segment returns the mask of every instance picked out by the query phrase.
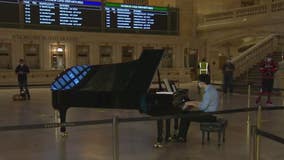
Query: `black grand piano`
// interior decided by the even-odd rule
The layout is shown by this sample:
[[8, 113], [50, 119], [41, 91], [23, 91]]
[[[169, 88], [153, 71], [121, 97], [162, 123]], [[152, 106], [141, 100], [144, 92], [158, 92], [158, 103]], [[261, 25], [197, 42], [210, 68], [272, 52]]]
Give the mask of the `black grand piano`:
[[[52, 97], [52, 104], [54, 109], [59, 110], [61, 123], [65, 123], [66, 117], [67, 109], [71, 107], [89, 107], [94, 108], [127, 109], [134, 109], [152, 116], [169, 114], [173, 114], [180, 111], [178, 107], [173, 107], [173, 101], [174, 97], [173, 94], [149, 91], [150, 85], [164, 52], [163, 50], [144, 50], [139, 59], [124, 63], [100, 65], [88, 65], [74, 66], [66, 70], [59, 74], [51, 85]], [[61, 127], [61, 133], [66, 131], [65, 127]]]

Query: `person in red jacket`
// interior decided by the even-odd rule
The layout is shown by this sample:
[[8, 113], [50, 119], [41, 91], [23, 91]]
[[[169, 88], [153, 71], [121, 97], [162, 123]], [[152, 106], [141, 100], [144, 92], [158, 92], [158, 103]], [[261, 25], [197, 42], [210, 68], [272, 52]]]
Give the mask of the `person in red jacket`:
[[273, 87], [274, 78], [274, 74], [278, 69], [278, 64], [272, 59], [271, 55], [269, 55], [265, 58], [266, 59], [261, 62], [259, 70], [261, 72], [262, 78], [262, 84], [259, 96], [258, 97], [256, 100], [256, 104], [259, 104], [261, 100], [261, 96], [263, 95], [267, 95], [267, 99], [266, 104], [271, 105], [272, 103], [271, 99], [271, 95]]

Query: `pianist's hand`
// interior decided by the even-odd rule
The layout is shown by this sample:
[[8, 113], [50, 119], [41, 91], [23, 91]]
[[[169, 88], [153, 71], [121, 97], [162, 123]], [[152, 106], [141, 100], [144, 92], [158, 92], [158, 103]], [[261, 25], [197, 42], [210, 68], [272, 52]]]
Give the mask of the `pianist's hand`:
[[181, 108], [184, 110], [189, 110], [193, 108], [198, 108], [198, 107], [200, 103], [199, 101], [188, 101], [186, 102], [185, 102], [183, 107]]

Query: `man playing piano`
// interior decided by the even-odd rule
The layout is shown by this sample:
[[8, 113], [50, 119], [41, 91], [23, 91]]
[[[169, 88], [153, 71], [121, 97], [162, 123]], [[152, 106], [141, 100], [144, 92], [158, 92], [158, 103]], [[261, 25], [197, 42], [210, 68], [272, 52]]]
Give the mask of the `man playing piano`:
[[219, 96], [217, 90], [211, 85], [210, 84], [210, 80], [209, 76], [205, 76], [200, 79], [198, 83], [199, 87], [205, 91], [201, 102], [197, 101], [186, 101], [182, 108], [186, 113], [191, 115], [192, 113], [192, 116], [186, 117], [181, 119], [177, 142], [186, 142], [187, 134], [190, 124], [191, 121], [200, 122], [212, 122], [216, 121], [216, 117], [210, 114], [205, 114], [202, 112], [212, 112], [217, 111], [217, 110], [219, 103]]

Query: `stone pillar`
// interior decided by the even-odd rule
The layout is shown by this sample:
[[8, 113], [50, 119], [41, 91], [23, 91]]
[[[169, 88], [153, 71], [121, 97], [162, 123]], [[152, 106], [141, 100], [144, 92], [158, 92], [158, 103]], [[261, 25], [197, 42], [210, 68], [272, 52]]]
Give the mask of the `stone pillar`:
[[228, 57], [231, 57], [232, 55], [231, 50], [232, 44], [230, 42], [226, 42], [223, 46], [225, 50], [226, 53], [224, 54]]
[[113, 46], [112, 57], [112, 63], [121, 63], [122, 59], [122, 52], [121, 51], [122, 45], [118, 43], [113, 43], [112, 48]]
[[196, 10], [195, 12], [196, 8], [193, 6], [195, 5], [194, 0], [178, 0], [177, 3], [177, 8], [179, 8], [179, 17], [180, 23], [179, 27], [180, 33], [180, 38], [189, 40], [191, 36], [192, 37], [194, 38], [196, 35]]
[[51, 41], [49, 40], [44, 40], [41, 45], [43, 46], [42, 48], [42, 52], [40, 58], [42, 63], [41, 65], [43, 70], [50, 70], [51, 68], [51, 56], [50, 49]]
[[100, 57], [99, 52], [99, 42], [94, 42], [96, 43], [92, 43], [90, 50], [90, 62], [91, 64], [95, 64], [95, 65], [99, 64], [99, 59], [100, 59], [99, 55]]
[[66, 58], [66, 68], [68, 68], [75, 65], [76, 63], [76, 58], [77, 60], [76, 53], [76, 43], [73, 41], [69, 41], [64, 44], [66, 44], [65, 46], [66, 54], [65, 52]]
[[177, 61], [176, 60], [177, 67], [184, 67], [184, 50], [189, 49], [189, 48], [196, 49], [197, 48], [196, 41], [196, 34], [197, 16], [196, 5], [195, 0], [179, 0], [177, 1], [176, 2], [176, 7], [179, 8], [179, 30], [180, 34], [179, 39], [179, 43], [181, 48], [178, 48], [176, 53]]
[[12, 38], [10, 42], [10, 39], [9, 41], [6, 41], [10, 43], [11, 41], [11, 45], [12, 49], [10, 54], [12, 55], [10, 55], [12, 58], [12, 62], [11, 60], [12, 65], [12, 69], [15, 69], [19, 62], [20, 57], [21, 58], [24, 58], [23, 52], [23, 48], [22, 46], [23, 40], [20, 40], [22, 39], [15, 37], [17, 38]]

